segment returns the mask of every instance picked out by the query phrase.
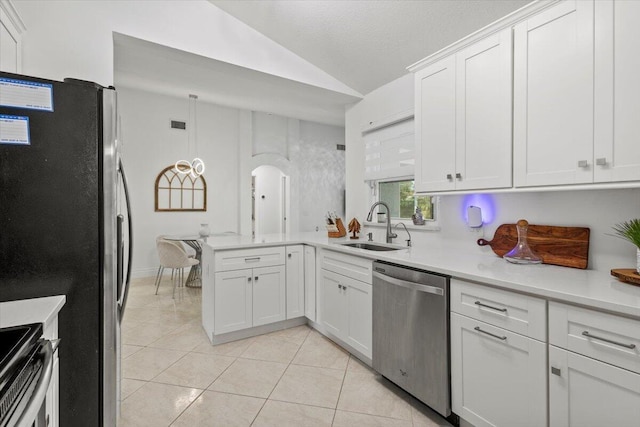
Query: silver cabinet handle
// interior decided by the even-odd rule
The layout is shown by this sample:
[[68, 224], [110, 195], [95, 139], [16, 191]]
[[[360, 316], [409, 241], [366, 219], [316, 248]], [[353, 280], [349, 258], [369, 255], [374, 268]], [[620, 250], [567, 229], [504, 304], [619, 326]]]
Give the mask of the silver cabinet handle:
[[288, 258], [291, 258], [292, 256], [292, 255], [290, 252], [288, 255]]
[[616, 345], [626, 348], [631, 349], [635, 349], [637, 345], [633, 344], [626, 344], [618, 342], [605, 338], [597, 336], [591, 334], [587, 331], [583, 331], [582, 334], [583, 336], [594, 339], [602, 341]]
[[461, 173], [456, 173], [455, 175], [458, 180], [461, 180], [462, 178], [462, 177]]
[[447, 180], [452, 180], [453, 178], [454, 177], [450, 174], [447, 174], [446, 177]]
[[251, 282], [252, 278], [250, 277], [248, 277], [247, 280], [249, 282]]
[[505, 313], [507, 312], [507, 308], [500, 308], [489, 305], [484, 304], [479, 301], [475, 301], [475, 303], [474, 304], [479, 306], [502, 312]]
[[254, 280], [257, 281], [258, 281], [259, 277], [260, 276], [255, 276]]
[[561, 376], [561, 368], [551, 367], [551, 373], [558, 376]]
[[253, 257], [251, 258], [245, 258], [245, 262], [255, 262], [260, 261], [261, 258], [259, 257]]
[[578, 167], [583, 168], [589, 167], [588, 166], [588, 161], [586, 160], [582, 160], [578, 161]]
[[607, 164], [606, 159], [607, 158], [597, 158], [595, 162], [597, 166], [598, 165], [601, 166], [605, 166]]
[[475, 329], [474, 330], [482, 333], [493, 337], [504, 341], [505, 340], [508, 338], [505, 336], [499, 336], [489, 332], [483, 330], [479, 327], [477, 326], [473, 328]]
[[342, 289], [342, 285], [340, 284], [338, 284], [338, 288], [341, 289]]

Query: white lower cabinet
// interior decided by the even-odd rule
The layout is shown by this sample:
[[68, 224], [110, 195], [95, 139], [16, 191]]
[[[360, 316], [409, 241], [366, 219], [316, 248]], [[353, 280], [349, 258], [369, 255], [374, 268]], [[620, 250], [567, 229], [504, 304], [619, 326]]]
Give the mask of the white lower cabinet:
[[257, 326], [275, 322], [285, 320], [286, 316], [286, 291], [285, 266], [275, 266], [273, 267], [263, 267], [253, 269], [253, 326]]
[[215, 300], [214, 304], [215, 334], [222, 334], [278, 321], [285, 319], [286, 284], [284, 266], [274, 266], [232, 271], [220, 272], [215, 274]]
[[451, 312], [451, 354], [452, 408], [454, 412], [476, 427], [487, 426], [506, 427], [525, 426], [538, 427], [547, 425], [546, 374], [546, 344], [542, 342]]
[[639, 374], [550, 345], [549, 350], [549, 381], [550, 427], [599, 427], [603, 426], [634, 427], [640, 424], [640, 374]]
[[286, 246], [286, 319], [290, 319], [304, 316], [305, 312], [305, 251], [303, 245]]
[[[326, 332], [341, 340], [346, 344], [368, 358], [372, 358], [372, 285], [356, 279], [322, 268], [319, 277], [320, 296], [321, 300], [319, 317], [320, 321]], [[362, 268], [355, 268], [352, 273], [349, 268], [340, 271], [362, 278]], [[336, 254], [325, 251], [321, 256], [323, 260], [330, 259]], [[343, 262], [347, 263], [354, 260], [349, 256], [343, 256]], [[359, 259], [363, 263], [368, 263], [370, 268], [371, 260]]]
[[315, 247], [306, 245], [305, 244], [304, 249], [304, 309], [306, 317], [314, 323], [316, 320], [316, 252]]
[[215, 273], [214, 317], [215, 321], [215, 334], [219, 334], [231, 332], [251, 327], [253, 320], [253, 314], [252, 310], [253, 300], [252, 294], [253, 286], [253, 276], [252, 269], [239, 270]]

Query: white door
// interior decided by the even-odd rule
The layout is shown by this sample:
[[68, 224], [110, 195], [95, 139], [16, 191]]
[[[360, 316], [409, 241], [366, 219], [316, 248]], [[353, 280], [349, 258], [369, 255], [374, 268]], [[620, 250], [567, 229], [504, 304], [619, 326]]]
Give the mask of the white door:
[[599, 427], [604, 426], [635, 427], [640, 421], [640, 374], [623, 369], [553, 346], [549, 346], [549, 379], [550, 427]]
[[304, 316], [305, 312], [305, 270], [304, 255], [303, 245], [286, 246], [286, 318], [289, 319]]
[[214, 308], [214, 334], [221, 334], [251, 327], [252, 325], [252, 287], [253, 281], [251, 269], [215, 273]]
[[304, 289], [305, 301], [304, 305], [305, 309], [305, 316], [314, 323], [316, 320], [316, 262], [315, 247], [306, 245], [304, 247]]
[[546, 344], [542, 342], [451, 312], [451, 353], [452, 407], [454, 412], [477, 427], [545, 426], [547, 422]]
[[361, 282], [347, 277], [343, 278], [343, 287], [346, 283], [346, 289], [343, 289], [347, 300], [346, 306], [347, 318], [346, 342], [364, 355], [370, 358], [372, 357], [372, 285]]
[[514, 39], [514, 180], [517, 187], [530, 186], [588, 183], [593, 181], [593, 64], [594, 8], [593, 1], [583, 0], [570, 0], [561, 3], [515, 26]]
[[637, 75], [640, 68], [640, 13], [640, 1], [615, 1], [608, 0], [595, 2], [595, 75], [594, 182], [614, 182], [640, 180], [640, 144], [638, 140], [640, 133], [640, 80]]
[[455, 177], [456, 189], [461, 190], [512, 187], [512, 38], [511, 29], [508, 29], [478, 42], [456, 54], [456, 128]]
[[320, 274], [320, 278], [321, 296], [322, 300], [320, 305], [321, 309], [320, 318], [322, 323], [328, 332], [339, 338], [343, 338], [346, 327], [346, 300], [343, 289], [345, 277], [340, 275], [323, 269]]
[[415, 176], [415, 191], [420, 192], [453, 190], [455, 186], [454, 178], [455, 174], [455, 128], [456, 124], [455, 69], [455, 57], [451, 56], [415, 73], [415, 87], [416, 93], [415, 108], [416, 153]]
[[253, 268], [253, 326], [257, 326], [275, 322], [285, 320], [286, 316], [286, 289], [285, 266], [268, 267]]

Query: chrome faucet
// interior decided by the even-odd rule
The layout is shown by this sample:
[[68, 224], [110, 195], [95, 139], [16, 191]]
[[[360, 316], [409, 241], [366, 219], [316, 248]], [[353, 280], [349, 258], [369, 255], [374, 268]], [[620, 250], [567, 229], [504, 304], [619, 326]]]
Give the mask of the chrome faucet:
[[396, 228], [401, 225], [403, 226], [408, 235], [408, 240], [406, 240], [408, 248], [409, 247], [411, 247], [411, 237], [410, 233], [408, 229], [404, 223], [400, 222], [401, 223], [396, 224], [394, 228]]
[[392, 239], [397, 237], [397, 234], [393, 233], [391, 229], [391, 215], [389, 207], [385, 202], [378, 201], [371, 206], [370, 211], [367, 217], [367, 221], [371, 222], [374, 210], [379, 204], [385, 207], [387, 211], [387, 226], [386, 239], [386, 243], [392, 243]]

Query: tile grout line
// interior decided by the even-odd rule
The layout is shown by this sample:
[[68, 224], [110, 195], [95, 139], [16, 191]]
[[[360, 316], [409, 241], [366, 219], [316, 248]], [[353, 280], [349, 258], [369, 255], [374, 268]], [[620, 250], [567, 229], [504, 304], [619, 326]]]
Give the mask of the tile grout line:
[[284, 375], [287, 371], [295, 358], [306, 341], [309, 335], [307, 332], [307, 336], [304, 339], [301, 344], [298, 345], [298, 348], [292, 358], [287, 365], [287, 366], [283, 371], [278, 380], [273, 387], [271, 391], [263, 403], [260, 409], [256, 414], [250, 425], [253, 426], [259, 415], [262, 411], [264, 407], [269, 400], [274, 391]]
[[340, 390], [338, 394], [338, 399], [336, 403], [336, 407], [334, 413], [334, 415], [331, 422], [332, 427], [335, 421], [335, 418], [337, 414], [338, 408], [339, 403], [347, 373], [349, 367], [349, 363], [352, 357], [350, 353], [347, 362], [347, 364], [344, 370], [343, 377], [341, 384]]

